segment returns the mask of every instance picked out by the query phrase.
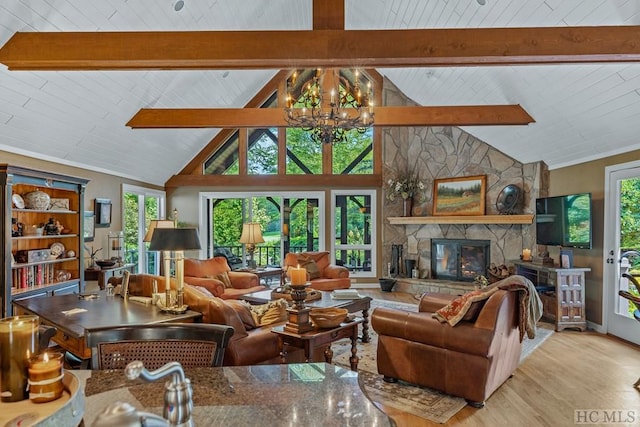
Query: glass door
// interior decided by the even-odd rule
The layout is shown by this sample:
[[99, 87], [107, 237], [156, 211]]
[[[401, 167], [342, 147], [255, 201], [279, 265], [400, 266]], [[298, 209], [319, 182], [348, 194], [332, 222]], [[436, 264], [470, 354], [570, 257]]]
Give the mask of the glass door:
[[255, 193], [201, 193], [206, 209], [206, 226], [200, 229], [206, 230], [207, 246], [207, 257], [216, 256], [225, 256], [231, 268], [236, 269], [246, 266], [247, 257], [244, 245], [239, 242], [243, 223], [258, 222], [265, 242], [255, 245], [254, 260], [258, 266], [281, 266], [285, 253], [312, 250], [323, 250], [321, 209], [322, 201], [319, 194], [283, 192]]
[[628, 290], [633, 293], [637, 292], [621, 274], [627, 273], [636, 276], [640, 276], [640, 248], [640, 206], [638, 202], [640, 198], [640, 161], [627, 164], [613, 166], [606, 168], [605, 175], [606, 185], [604, 245], [606, 256], [604, 267], [604, 316], [607, 332], [640, 345], [640, 329], [632, 314], [633, 310], [628, 301], [617, 294], [621, 290]]
[[152, 219], [164, 219], [166, 212], [165, 193], [136, 186], [123, 185], [123, 207], [124, 259], [125, 263], [137, 264], [136, 272], [140, 273], [159, 274], [159, 252], [148, 252], [148, 243], [143, 242], [149, 223]]

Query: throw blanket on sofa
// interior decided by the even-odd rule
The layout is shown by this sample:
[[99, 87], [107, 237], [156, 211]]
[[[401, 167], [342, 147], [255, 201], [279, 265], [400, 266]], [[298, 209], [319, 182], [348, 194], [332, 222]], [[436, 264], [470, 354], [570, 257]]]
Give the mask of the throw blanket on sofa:
[[530, 339], [534, 338], [536, 333], [536, 324], [542, 315], [542, 303], [532, 282], [523, 276], [514, 275], [492, 284], [484, 288], [470, 292], [452, 301], [446, 306], [438, 310], [433, 316], [441, 322], [446, 322], [453, 326], [463, 319], [468, 310], [472, 307], [473, 303], [486, 300], [499, 289], [518, 292], [519, 310], [519, 324], [520, 342], [524, 337], [525, 332]]

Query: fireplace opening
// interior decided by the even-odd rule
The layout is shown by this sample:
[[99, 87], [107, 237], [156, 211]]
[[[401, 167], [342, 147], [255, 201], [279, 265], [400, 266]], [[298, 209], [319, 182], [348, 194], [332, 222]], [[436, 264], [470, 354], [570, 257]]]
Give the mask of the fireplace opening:
[[432, 277], [435, 279], [440, 279], [472, 282], [477, 276], [481, 275], [486, 276], [488, 267], [490, 262], [490, 241], [485, 240], [441, 239], [432, 239], [431, 264]]

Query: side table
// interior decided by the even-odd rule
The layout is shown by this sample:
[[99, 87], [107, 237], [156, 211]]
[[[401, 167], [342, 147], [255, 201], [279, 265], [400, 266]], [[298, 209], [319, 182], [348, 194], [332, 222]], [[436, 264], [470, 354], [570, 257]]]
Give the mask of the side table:
[[118, 275], [122, 275], [125, 270], [130, 272], [135, 275], [136, 271], [136, 264], [130, 263], [132, 264], [125, 264], [121, 266], [116, 266], [107, 268], [97, 269], [85, 269], [84, 272], [85, 280], [97, 280], [98, 282], [99, 289], [103, 290], [107, 282], [108, 278]]
[[356, 371], [359, 360], [357, 352], [358, 325], [365, 320], [357, 316], [356, 318], [350, 321], [341, 323], [339, 326], [329, 329], [317, 329], [300, 334], [284, 330], [284, 326], [279, 326], [272, 328], [272, 332], [277, 334], [279, 338], [279, 344], [281, 359], [281, 363], [286, 363], [286, 345], [290, 345], [299, 348], [303, 348], [306, 362], [310, 362], [315, 349], [324, 348], [324, 355], [326, 363], [332, 363], [333, 353], [330, 345], [334, 342], [344, 338], [350, 338], [351, 342], [351, 355], [349, 359], [351, 370]]
[[260, 280], [264, 279], [265, 283], [271, 288], [271, 282], [273, 278], [278, 279], [280, 286], [284, 285], [284, 269], [277, 267], [264, 267], [266, 268], [248, 269], [239, 269], [235, 271], [248, 272], [257, 275]]

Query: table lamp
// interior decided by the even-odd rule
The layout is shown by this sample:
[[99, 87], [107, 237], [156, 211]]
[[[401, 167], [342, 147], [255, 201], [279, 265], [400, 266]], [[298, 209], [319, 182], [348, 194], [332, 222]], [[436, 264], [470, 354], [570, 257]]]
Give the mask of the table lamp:
[[170, 220], [150, 220], [149, 226], [145, 235], [142, 242], [151, 242], [153, 234], [156, 228], [174, 228], [174, 221]]
[[193, 228], [156, 228], [153, 233], [149, 249], [153, 251], [164, 251], [164, 269], [166, 284], [166, 306], [171, 308], [170, 299], [170, 270], [171, 252], [174, 251], [175, 270], [175, 274], [177, 286], [177, 309], [183, 309], [184, 265], [184, 250], [197, 250], [201, 249], [200, 241], [197, 229]]
[[255, 245], [258, 243], [262, 243], [265, 241], [262, 235], [261, 229], [259, 223], [244, 223], [243, 226], [242, 233], [239, 242], [246, 245], [246, 249], [249, 254], [248, 268], [256, 269], [256, 262], [254, 261], [254, 257]]

